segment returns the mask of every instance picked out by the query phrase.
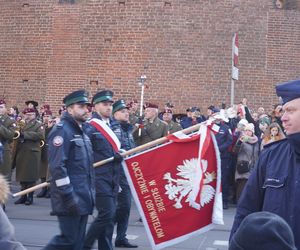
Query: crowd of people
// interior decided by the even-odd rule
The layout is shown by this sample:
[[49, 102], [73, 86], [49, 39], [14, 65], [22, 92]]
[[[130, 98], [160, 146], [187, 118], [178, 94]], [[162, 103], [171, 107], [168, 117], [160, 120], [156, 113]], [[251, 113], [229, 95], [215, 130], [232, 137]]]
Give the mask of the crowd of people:
[[[51, 198], [52, 209], [51, 214], [58, 216], [61, 234], [54, 237], [45, 248], [46, 249], [75, 249], [91, 249], [97, 239], [99, 249], [113, 249], [112, 236], [115, 224], [117, 227], [117, 236], [114, 244], [116, 247], [137, 248], [126, 237], [131, 204], [130, 189], [121, 165], [123, 159], [120, 152], [142, 145], [207, 120], [212, 120], [219, 127], [216, 135], [221, 161], [223, 209], [228, 209], [229, 203], [236, 204], [241, 199], [245, 199], [244, 190], [253, 171], [259, 160], [259, 155], [273, 144], [286, 138], [286, 131], [282, 123], [283, 108], [281, 104], [274, 105], [274, 109], [268, 114], [262, 106], [255, 110], [244, 97], [239, 104], [228, 108], [223, 104], [219, 107], [212, 105], [208, 106], [206, 112], [202, 113], [199, 107], [188, 107], [185, 115], [174, 115], [174, 106], [168, 102], [160, 113], [157, 104], [148, 102], [144, 104], [142, 116], [138, 111], [139, 103], [135, 100], [126, 101], [122, 99], [114, 101], [112, 91], [108, 90], [98, 91], [90, 101], [84, 89], [67, 94], [63, 101], [64, 105], [59, 111], [57, 116], [53, 115], [49, 105], [43, 105], [39, 113], [37, 101], [27, 101], [24, 110], [20, 114], [16, 106], [8, 109], [5, 100], [0, 100], [0, 172], [7, 180], [11, 180], [13, 171], [16, 171], [16, 181], [20, 183], [21, 191], [33, 186], [40, 180], [41, 182], [50, 181], [50, 187], [45, 187], [35, 196], [39, 198]], [[31, 192], [20, 197], [14, 204], [32, 205], [34, 194]], [[87, 218], [93, 211], [95, 205], [98, 214], [86, 233]], [[108, 158], [114, 159], [100, 168], [93, 168], [93, 164]]]

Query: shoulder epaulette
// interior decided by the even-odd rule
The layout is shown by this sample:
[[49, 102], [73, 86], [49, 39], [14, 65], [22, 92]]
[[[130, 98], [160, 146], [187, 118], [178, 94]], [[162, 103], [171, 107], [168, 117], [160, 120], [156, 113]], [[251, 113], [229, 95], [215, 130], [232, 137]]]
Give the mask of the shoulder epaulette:
[[64, 122], [60, 121], [60, 122], [56, 124], [56, 126], [58, 129], [63, 128], [64, 124]]

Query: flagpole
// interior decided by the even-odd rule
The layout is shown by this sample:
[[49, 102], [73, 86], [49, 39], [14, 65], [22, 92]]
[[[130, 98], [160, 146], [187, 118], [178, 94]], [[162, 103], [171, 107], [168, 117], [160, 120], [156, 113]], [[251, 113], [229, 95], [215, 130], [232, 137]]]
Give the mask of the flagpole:
[[231, 108], [234, 104], [234, 84], [233, 73], [234, 67], [233, 69], [234, 65], [234, 53], [235, 39], [235, 35], [234, 33], [232, 40], [232, 57], [231, 62], [232, 60], [232, 65], [231, 70], [232, 68], [231, 79], [231, 102], [230, 100]]
[[[141, 86], [141, 95], [140, 106], [140, 110], [139, 115], [141, 120], [143, 114], [143, 110], [144, 96], [144, 90], [145, 86], [144, 84], [147, 77], [145, 76], [147, 75], [142, 75], [140, 78], [140, 83], [139, 83]], [[138, 133], [139, 138], [141, 135], [141, 128], [139, 128]]]
[[[163, 137], [147, 143], [134, 148], [127, 151], [124, 151], [119, 154], [123, 157], [124, 157], [143, 151], [148, 149], [154, 146], [157, 146], [170, 140], [168, 138], [169, 136], [170, 135]], [[210, 119], [192, 126], [176, 132], [172, 134], [182, 133], [185, 134], [189, 134], [198, 130], [199, 130], [201, 125], [209, 125], [213, 124], [216, 119], [223, 119], [221, 118], [217, 118], [211, 117]], [[27, 194], [43, 187], [46, 187], [50, 185], [49, 179], [47, 182], [41, 183], [37, 185], [14, 194], [11, 196], [15, 197]], [[93, 164], [93, 168], [99, 167], [114, 160], [114, 157], [110, 157], [101, 161], [99, 161]]]
[[[169, 140], [167, 136], [155, 140], [150, 142], [134, 148], [130, 150], [120, 153], [121, 156], [124, 157], [140, 152], [163, 143], [168, 141]], [[51, 184], [48, 182], [44, 182], [32, 187], [16, 193], [11, 196], [15, 197], [27, 194], [41, 188], [49, 186]], [[188, 134], [193, 132], [199, 130], [200, 126], [207, 123], [207, 120], [203, 122], [177, 132], [175, 133], [180, 133]], [[114, 160], [114, 157], [111, 157], [104, 160], [94, 163], [93, 166], [94, 168], [99, 167]], [[214, 120], [209, 120], [210, 122]]]

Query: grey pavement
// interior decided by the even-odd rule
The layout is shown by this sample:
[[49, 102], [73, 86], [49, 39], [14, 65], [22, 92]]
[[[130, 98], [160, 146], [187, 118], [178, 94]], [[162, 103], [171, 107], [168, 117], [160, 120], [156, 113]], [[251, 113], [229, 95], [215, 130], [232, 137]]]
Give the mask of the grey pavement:
[[[7, 204], [7, 208], [6, 212], [12, 224], [14, 225], [17, 239], [24, 244], [25, 247], [30, 250], [42, 249], [53, 236], [59, 232], [57, 220], [55, 216], [50, 216], [50, 200], [43, 198], [34, 198], [34, 204], [30, 206], [20, 205], [14, 205], [15, 198], [10, 198]], [[225, 224], [221, 226], [217, 226], [212, 230], [203, 234], [195, 236], [181, 243], [164, 249], [171, 250], [223, 250], [228, 249], [228, 239], [236, 208], [230, 207], [229, 209], [224, 211], [224, 220]], [[128, 231], [128, 237], [132, 243], [137, 244], [140, 250], [151, 250], [151, 247], [146, 235], [144, 227], [142, 223], [138, 221], [139, 215], [136, 207], [133, 201]], [[19, 191], [19, 188], [17, 184], [13, 183], [11, 188], [13, 193]], [[89, 220], [89, 224], [93, 221], [93, 216], [90, 216]], [[96, 244], [93, 249], [97, 249]]]

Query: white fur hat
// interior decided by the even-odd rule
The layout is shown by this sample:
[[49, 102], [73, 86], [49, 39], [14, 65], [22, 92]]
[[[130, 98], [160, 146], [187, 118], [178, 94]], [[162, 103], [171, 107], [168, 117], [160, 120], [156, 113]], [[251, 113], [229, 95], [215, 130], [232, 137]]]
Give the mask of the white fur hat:
[[245, 125], [249, 124], [247, 120], [246, 119], [242, 119], [238, 122], [238, 126], [247, 126]]
[[254, 133], [255, 132], [254, 125], [253, 123], [249, 123], [245, 125], [244, 130], [244, 131], [248, 130], [253, 132]]

